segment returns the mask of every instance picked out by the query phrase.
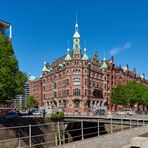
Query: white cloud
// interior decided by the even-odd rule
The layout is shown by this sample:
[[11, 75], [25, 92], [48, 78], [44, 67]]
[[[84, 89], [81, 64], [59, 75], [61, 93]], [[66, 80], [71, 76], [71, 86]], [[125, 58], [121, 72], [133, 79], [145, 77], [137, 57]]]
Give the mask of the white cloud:
[[120, 49], [121, 48], [113, 48], [110, 52], [111, 55], [114, 55], [118, 53]]
[[130, 49], [131, 48], [133, 43], [131, 42], [127, 42], [121, 47], [117, 47], [110, 50], [110, 54], [113, 55], [115, 55], [127, 49]]
[[131, 42], [126, 42], [123, 46], [124, 49], [128, 49], [131, 48], [133, 43]]

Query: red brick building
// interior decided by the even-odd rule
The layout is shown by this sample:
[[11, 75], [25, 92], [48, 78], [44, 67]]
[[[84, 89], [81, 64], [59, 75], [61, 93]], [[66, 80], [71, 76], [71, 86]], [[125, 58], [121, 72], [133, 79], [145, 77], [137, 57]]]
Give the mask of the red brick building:
[[[0, 20], [0, 34], [2, 34], [8, 37], [9, 40], [13, 39], [12, 38], [12, 25], [7, 22], [6, 22], [2, 20]], [[6, 33], [7, 30], [9, 30], [9, 35], [7, 34]]]
[[68, 111], [84, 111], [94, 104], [98, 106], [102, 106], [111, 104], [111, 100], [110, 95], [113, 87], [119, 84], [123, 84], [130, 80], [137, 80], [142, 82], [147, 83], [143, 75], [137, 76], [135, 68], [133, 71], [129, 71], [128, 64], [124, 67], [115, 67], [113, 55], [109, 60], [100, 60], [96, 51], [91, 59], [87, 57], [86, 47], [81, 55], [80, 39], [80, 35], [78, 31], [78, 25], [76, 22], [75, 28], [75, 32], [73, 36], [73, 50], [67, 49], [67, 55], [61, 57], [54, 61], [50, 64], [45, 62], [42, 71], [42, 76], [38, 79], [33, 78], [35, 77], [30, 77], [30, 95], [33, 95], [38, 101], [40, 106], [56, 106], [59, 108], [63, 107]]

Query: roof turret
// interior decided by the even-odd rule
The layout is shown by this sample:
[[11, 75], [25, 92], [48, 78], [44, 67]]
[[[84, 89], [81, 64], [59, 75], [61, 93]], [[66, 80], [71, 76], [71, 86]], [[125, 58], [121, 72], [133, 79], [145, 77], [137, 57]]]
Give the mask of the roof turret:
[[89, 59], [86, 53], [86, 48], [84, 48], [84, 54], [82, 58], [82, 60], [86, 60], [85, 61], [89, 60]]
[[140, 74], [140, 78], [143, 79], [145, 78], [144, 72], [143, 74]]
[[69, 53], [70, 49], [68, 47], [67, 52], [67, 54], [65, 58], [65, 61], [70, 61], [72, 59]]
[[29, 81], [32, 81], [36, 79], [35, 76], [34, 76], [30, 74], [29, 73], [29, 78], [28, 76]]
[[105, 61], [105, 57], [103, 60], [103, 65], [102, 63], [101, 69], [107, 69], [108, 67]]
[[50, 71], [46, 66], [46, 62], [44, 62], [44, 66], [42, 70], [42, 72], [50, 72]]

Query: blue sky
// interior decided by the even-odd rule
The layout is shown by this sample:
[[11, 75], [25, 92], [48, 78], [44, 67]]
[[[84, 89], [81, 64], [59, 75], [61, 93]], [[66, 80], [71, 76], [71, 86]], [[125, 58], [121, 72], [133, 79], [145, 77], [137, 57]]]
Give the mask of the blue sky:
[[73, 0], [15, 0], [7, 0], [5, 1], [1, 1], [0, 18], [12, 24], [13, 28], [13, 46], [19, 62], [20, 69], [25, 72], [39, 77], [45, 60], [51, 63], [55, 59], [65, 54], [67, 47], [67, 39], [70, 43], [70, 49], [72, 49], [72, 38], [74, 31], [75, 20], [77, 10], [78, 16], [79, 31], [81, 36], [81, 47], [83, 52], [84, 44], [84, 40], [86, 40], [86, 46], [89, 57], [93, 56], [95, 50], [97, 50], [99, 54], [99, 58], [103, 60], [104, 52], [106, 58], [110, 58], [111, 54], [114, 54], [116, 66], [120, 64], [124, 67], [127, 62], [131, 70], [135, 67], [138, 74], [145, 73], [146, 78], [148, 78], [148, 0]]

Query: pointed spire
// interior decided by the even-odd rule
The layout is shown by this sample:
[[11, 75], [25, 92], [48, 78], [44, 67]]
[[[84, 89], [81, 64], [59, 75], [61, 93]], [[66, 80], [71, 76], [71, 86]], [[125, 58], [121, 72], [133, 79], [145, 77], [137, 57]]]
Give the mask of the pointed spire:
[[88, 49], [84, 48], [84, 54], [82, 58], [82, 60], [86, 60], [85, 61], [89, 60], [88, 55], [87, 57], [86, 50]]
[[50, 71], [47, 67], [47, 65], [46, 67], [47, 62], [44, 62], [44, 68], [43, 66], [42, 72], [50, 72]]
[[73, 51], [74, 49], [73, 56], [75, 58], [80, 58], [81, 57], [80, 50], [80, 35], [78, 31], [78, 26], [77, 19], [77, 15], [76, 17], [76, 21], [75, 28], [75, 32], [73, 36]]
[[29, 73], [28, 80], [31, 81], [35, 80], [36, 79], [35, 76], [31, 75], [31, 73]]
[[140, 74], [140, 78], [143, 79], [145, 79], [145, 74], [143, 73], [144, 74]]
[[101, 69], [107, 69], [108, 67], [105, 60], [106, 60], [104, 56], [103, 61], [103, 63], [101, 67]]
[[129, 66], [130, 65], [126, 64], [127, 72], [129, 70]]
[[133, 72], [136, 73], [136, 68], [134, 66]]
[[96, 60], [98, 60], [98, 54], [97, 49], [94, 54], [94, 60], [98, 61]]
[[70, 52], [69, 46], [67, 49], [67, 54], [65, 58], [65, 61], [70, 61], [72, 59], [69, 52]]
[[114, 63], [114, 58], [112, 54], [110, 62], [111, 63], [115, 64]]

